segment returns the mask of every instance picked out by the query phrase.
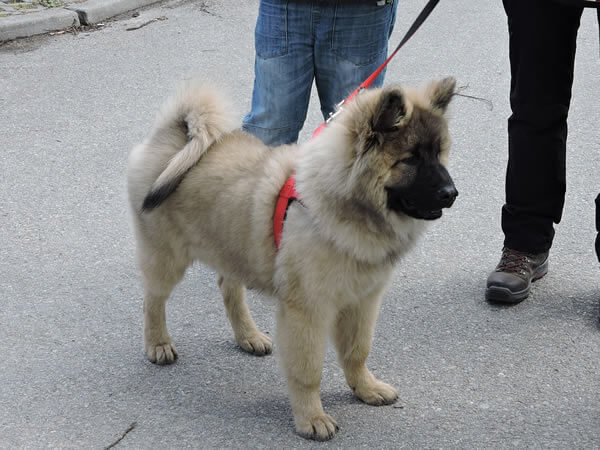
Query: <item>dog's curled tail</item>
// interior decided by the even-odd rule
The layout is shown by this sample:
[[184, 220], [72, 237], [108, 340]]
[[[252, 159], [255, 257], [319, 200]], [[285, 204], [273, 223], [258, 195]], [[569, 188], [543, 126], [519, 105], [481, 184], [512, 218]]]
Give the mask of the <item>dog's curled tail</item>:
[[142, 211], [148, 211], [157, 207], [174, 192], [187, 173], [202, 157], [206, 153], [210, 146], [236, 127], [229, 103], [213, 88], [207, 86], [195, 80], [188, 80], [182, 83], [162, 109], [155, 128], [158, 133], [173, 133], [187, 136], [187, 142], [169, 161], [165, 168], [152, 185], [144, 200], [142, 207]]

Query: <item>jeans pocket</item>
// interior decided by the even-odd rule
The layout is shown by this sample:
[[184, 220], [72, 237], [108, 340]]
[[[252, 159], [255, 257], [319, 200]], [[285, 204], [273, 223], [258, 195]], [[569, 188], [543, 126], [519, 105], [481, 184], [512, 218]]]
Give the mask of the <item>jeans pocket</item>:
[[265, 59], [285, 55], [287, 52], [287, 0], [261, 0], [255, 30], [255, 48], [257, 55]]
[[335, 15], [332, 42], [332, 50], [334, 54], [357, 65], [369, 65], [382, 57], [387, 51], [387, 44], [394, 20], [395, 6], [393, 1], [387, 2], [383, 5], [379, 5], [373, 0], [368, 2], [340, 2], [337, 6]]

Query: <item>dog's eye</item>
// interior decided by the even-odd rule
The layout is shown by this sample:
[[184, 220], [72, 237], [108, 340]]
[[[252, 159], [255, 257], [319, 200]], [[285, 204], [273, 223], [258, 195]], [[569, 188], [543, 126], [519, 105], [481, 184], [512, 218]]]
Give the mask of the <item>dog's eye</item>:
[[399, 164], [403, 164], [412, 166], [417, 165], [419, 161], [419, 157], [418, 156], [414, 154], [409, 154], [411, 155], [407, 155], [403, 158], [398, 160], [393, 164], [392, 168], [396, 168]]

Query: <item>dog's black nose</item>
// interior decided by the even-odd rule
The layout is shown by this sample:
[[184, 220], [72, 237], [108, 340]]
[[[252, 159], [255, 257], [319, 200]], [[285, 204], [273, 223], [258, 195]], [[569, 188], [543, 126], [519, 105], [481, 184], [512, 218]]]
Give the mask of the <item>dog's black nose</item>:
[[453, 184], [449, 184], [445, 186], [438, 190], [437, 194], [437, 198], [440, 203], [443, 207], [449, 207], [453, 204], [455, 199], [458, 195], [458, 191]]

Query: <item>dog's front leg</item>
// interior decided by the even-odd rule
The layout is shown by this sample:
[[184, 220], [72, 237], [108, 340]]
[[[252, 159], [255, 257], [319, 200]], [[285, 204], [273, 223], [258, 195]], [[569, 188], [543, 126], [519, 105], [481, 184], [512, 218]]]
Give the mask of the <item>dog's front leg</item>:
[[334, 436], [338, 428], [335, 420], [325, 413], [322, 407], [319, 391], [321, 379], [327, 332], [331, 323], [330, 314], [324, 311], [314, 311], [290, 302], [283, 301], [280, 307], [277, 326], [277, 339], [283, 362], [297, 432], [303, 437], [322, 441], [330, 439]]
[[377, 406], [394, 403], [398, 397], [397, 390], [388, 384], [376, 379], [366, 366], [366, 361], [370, 351], [377, 316], [381, 298], [381, 294], [368, 298], [366, 298], [359, 303], [348, 306], [338, 313], [335, 324], [334, 338], [340, 361], [343, 367], [346, 379], [348, 384], [358, 398], [368, 404]]

